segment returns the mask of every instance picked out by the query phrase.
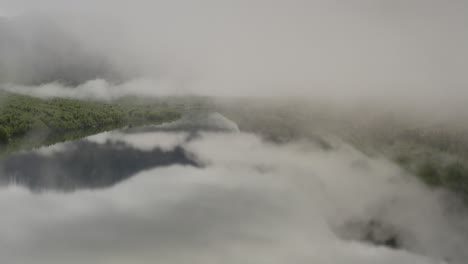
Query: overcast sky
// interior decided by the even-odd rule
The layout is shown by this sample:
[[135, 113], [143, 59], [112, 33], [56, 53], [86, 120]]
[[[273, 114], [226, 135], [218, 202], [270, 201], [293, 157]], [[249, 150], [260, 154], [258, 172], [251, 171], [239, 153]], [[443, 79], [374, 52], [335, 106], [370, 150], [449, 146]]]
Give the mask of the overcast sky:
[[467, 97], [468, 43], [468, 1], [402, 0], [306, 1], [277, 0], [225, 1], [204, 0], [194, 1], [185, 0], [129, 1], [0, 0], [0, 13], [17, 14], [39, 14], [55, 17], [63, 27], [77, 35], [81, 42], [96, 47], [112, 59], [116, 65], [126, 70], [136, 70], [143, 75], [158, 78], [171, 79], [179, 89], [200, 93], [246, 95], [254, 94], [327, 96], [348, 98], [353, 97], [380, 96], [399, 98], [408, 97], [412, 100], [423, 98], [430, 101], [462, 101]]

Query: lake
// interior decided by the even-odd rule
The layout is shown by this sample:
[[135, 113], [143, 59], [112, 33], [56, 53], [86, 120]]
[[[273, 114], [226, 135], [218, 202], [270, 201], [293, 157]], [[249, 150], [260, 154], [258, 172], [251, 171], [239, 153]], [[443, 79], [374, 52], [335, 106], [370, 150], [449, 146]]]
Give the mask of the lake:
[[468, 258], [467, 245], [468, 218], [464, 211], [447, 206], [450, 197], [446, 192], [428, 189], [391, 161], [381, 157], [370, 157], [338, 139], [328, 139], [327, 147], [312, 140], [299, 139], [281, 143], [268, 140], [252, 131], [248, 133], [240, 130], [236, 123], [217, 113], [198, 113], [169, 124], [107, 132], [82, 139], [9, 155], [0, 161], [0, 255], [1, 263], [15, 264], [112, 263], [228, 263], [328, 263], [332, 264], [393, 263], [461, 263]]

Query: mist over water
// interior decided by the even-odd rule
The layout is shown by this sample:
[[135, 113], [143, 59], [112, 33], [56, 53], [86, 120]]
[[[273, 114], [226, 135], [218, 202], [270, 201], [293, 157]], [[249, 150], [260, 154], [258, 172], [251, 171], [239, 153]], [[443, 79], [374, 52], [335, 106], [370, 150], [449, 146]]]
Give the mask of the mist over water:
[[[392, 131], [414, 132], [424, 140], [427, 131], [453, 136], [463, 152], [468, 141], [468, 96], [466, 70], [468, 66], [468, 2], [425, 0], [359, 0], [351, 1], [249, 0], [229, 1], [201, 0], [112, 1], [106, 0], [59, 1], [0, 0], [0, 62], [0, 89], [43, 98], [58, 97], [110, 101], [128, 96], [144, 97], [201, 95], [210, 97], [210, 110], [219, 112], [190, 111], [180, 120], [170, 124], [108, 132], [80, 140], [13, 154], [0, 159], [0, 210], [4, 213], [0, 219], [0, 262], [11, 264], [48, 263], [251, 263], [390, 264], [467, 263], [468, 211], [454, 194], [439, 188], [429, 188], [381, 152], [369, 154], [364, 146], [385, 142], [379, 140]], [[422, 150], [411, 145], [405, 148], [421, 156], [436, 150], [425, 145]], [[452, 153], [431, 153], [446, 160], [460, 158]], [[387, 143], [389, 151], [411, 141]]]
[[[29, 153], [20, 153], [1, 161], [2, 177], [11, 181], [0, 189], [0, 209], [8, 213], [1, 219], [0, 238], [2, 260], [11, 263], [151, 263], [155, 261], [167, 263], [237, 263], [246, 261], [256, 263], [440, 263], [444, 260], [462, 264], [467, 257], [465, 247], [468, 237], [467, 214], [450, 199], [450, 195], [441, 191], [429, 190], [391, 161], [381, 158], [370, 158], [342, 141], [328, 142], [333, 147], [325, 149], [314, 141], [292, 141], [286, 144], [276, 144], [265, 141], [255, 134], [241, 132], [228, 120], [218, 114], [211, 114], [203, 118], [199, 115], [196, 129], [189, 120], [141, 131], [118, 131], [96, 135], [82, 140], [39, 149]], [[371, 232], [383, 232], [382, 236], [396, 236], [399, 246], [398, 250], [376, 245], [365, 239], [370, 221], [380, 222], [385, 228]], [[28, 171], [21, 165], [28, 158]], [[36, 180], [33, 185], [23, 178]]]

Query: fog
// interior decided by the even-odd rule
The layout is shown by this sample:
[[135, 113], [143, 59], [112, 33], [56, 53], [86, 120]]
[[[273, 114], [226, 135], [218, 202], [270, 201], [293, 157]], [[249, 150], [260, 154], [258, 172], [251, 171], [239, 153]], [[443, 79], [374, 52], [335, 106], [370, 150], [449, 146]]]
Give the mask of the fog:
[[[370, 99], [386, 102], [394, 106], [411, 104], [420, 107], [441, 109], [465, 104], [467, 96], [465, 87], [468, 82], [465, 71], [468, 66], [468, 34], [466, 30], [468, 7], [465, 1], [388, 1], [384, 0], [328, 1], [234, 1], [222, 2], [209, 0], [195, 1], [182, 0], [174, 1], [79, 1], [14, 1], [2, 0], [0, 10], [9, 15], [6, 20], [23, 25], [16, 31], [19, 45], [3, 44], [0, 53], [9, 60], [1, 60], [1, 67], [14, 71], [4, 78], [4, 82], [31, 85], [58, 81], [73, 86], [97, 79], [104, 79], [112, 83], [142, 79], [151, 80], [155, 85], [143, 87], [133, 82], [135, 93], [145, 92], [153, 94], [160, 92], [247, 96], [256, 95], [272, 95], [305, 96], [349, 102]], [[39, 75], [32, 80], [30, 72]]]
[[[201, 167], [186, 165], [164, 165], [142, 170], [113, 188], [93, 191], [79, 190], [69, 194], [54, 191], [37, 194], [27, 191], [23, 185], [5, 187], [0, 190], [0, 209], [8, 213], [1, 220], [0, 239], [2, 261], [9, 263], [152, 263], [156, 260], [165, 263], [237, 263], [246, 261], [256, 263], [440, 263], [443, 259], [462, 264], [466, 258], [466, 213], [453, 204], [447, 208], [448, 194], [440, 191], [429, 191], [395, 165], [383, 159], [371, 159], [343, 142], [333, 142], [335, 150], [324, 150], [312, 142], [303, 141], [284, 145], [275, 145], [264, 141], [252, 134], [236, 132], [232, 133], [204, 132], [195, 138], [183, 140], [184, 135], [179, 132], [154, 132], [140, 135], [145, 139], [145, 146], [135, 139], [137, 134], [108, 133], [92, 137], [84, 141], [105, 144], [110, 141], [133, 147], [150, 154], [153, 149], [162, 148], [169, 153], [179, 147], [190, 153]], [[365, 223], [370, 220], [379, 221], [390, 227], [397, 235], [402, 249], [394, 250], [360, 241], [367, 231], [348, 227], [353, 223]], [[46, 157], [63, 154], [72, 149], [70, 145], [40, 149], [37, 153]], [[76, 158], [78, 164], [88, 161]], [[113, 167], [117, 163], [102, 163]]]
[[0, 89], [45, 98], [56, 97], [111, 100], [126, 96], [204, 95], [214, 98], [213, 108], [222, 113], [189, 113], [174, 123], [99, 134], [86, 139], [14, 154], [0, 160], [0, 211], [6, 212], [0, 219], [0, 263], [43, 263], [257, 263], [389, 264], [394, 263], [465, 263], [468, 258], [468, 213], [455, 194], [439, 188], [429, 188], [382, 153], [370, 155], [350, 140], [357, 134], [374, 145], [373, 136], [400, 129], [434, 126], [466, 135], [468, 111], [468, 49], [468, 2], [425, 0], [357, 0], [353, 1], [247, 0], [230, 1], [198, 0], [114, 1], [0, 0]]

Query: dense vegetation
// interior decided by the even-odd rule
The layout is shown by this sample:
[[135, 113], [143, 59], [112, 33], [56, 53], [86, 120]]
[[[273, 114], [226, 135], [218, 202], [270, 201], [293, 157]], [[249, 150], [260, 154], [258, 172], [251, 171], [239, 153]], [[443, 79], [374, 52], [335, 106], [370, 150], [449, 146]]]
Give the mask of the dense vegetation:
[[30, 147], [78, 138], [103, 131], [133, 125], [155, 124], [176, 119], [180, 116], [179, 112], [203, 109], [210, 111], [218, 111], [235, 121], [243, 131], [249, 131], [263, 135], [267, 139], [279, 143], [300, 138], [308, 138], [314, 140], [326, 149], [331, 147], [323, 135], [334, 135], [343, 139], [369, 155], [384, 155], [393, 160], [409, 172], [417, 176], [430, 187], [437, 188], [445, 188], [459, 194], [468, 202], [468, 127], [456, 127], [451, 124], [426, 125], [399, 117], [395, 118], [385, 115], [373, 117], [366, 116], [362, 112], [352, 113], [333, 112], [320, 105], [265, 103], [259, 100], [234, 99], [213, 101], [205, 97], [182, 97], [148, 98], [127, 97], [110, 103], [64, 99], [51, 99], [47, 100], [7, 93], [0, 92], [0, 153], [26, 147]]
[[444, 187], [462, 195], [466, 202], [468, 202], [468, 141], [462, 136], [451, 135], [450, 131], [433, 133], [433, 131], [427, 130], [421, 130], [417, 131], [413, 131], [412, 135], [402, 134], [398, 134], [394, 136], [395, 143], [381, 146], [386, 154], [408, 171], [416, 175], [429, 186], [434, 187]]
[[138, 104], [132, 101], [123, 100], [113, 103], [109, 103], [94, 101], [83, 101], [71, 99], [56, 98], [50, 99], [42, 99], [4, 92], [0, 92], [0, 154], [21, 148], [37, 146], [41, 144], [49, 144], [64, 140], [77, 138], [87, 135], [126, 126], [154, 124], [175, 120], [181, 116], [178, 112], [160, 104]]
[[456, 193], [468, 203], [468, 124], [462, 120], [450, 121], [429, 121], [416, 117], [411, 117], [409, 113], [403, 115], [396, 113], [385, 113], [373, 111], [366, 109], [341, 110], [333, 109], [319, 102], [314, 103], [299, 101], [292, 103], [288, 101], [258, 100], [260, 99], [225, 100], [216, 106], [217, 110], [237, 123], [240, 129], [244, 131], [250, 131], [261, 134], [265, 139], [278, 143], [282, 143], [301, 138], [307, 138], [316, 142], [325, 149], [329, 149], [333, 144], [327, 144], [327, 138], [340, 138], [370, 156], [383, 156], [394, 161], [410, 174], [415, 175], [432, 188], [444, 188]]

